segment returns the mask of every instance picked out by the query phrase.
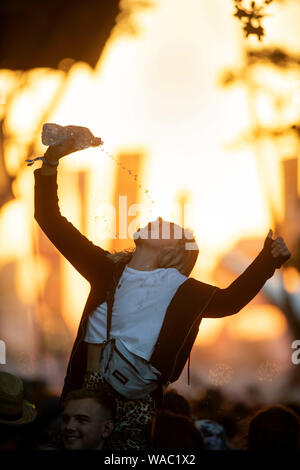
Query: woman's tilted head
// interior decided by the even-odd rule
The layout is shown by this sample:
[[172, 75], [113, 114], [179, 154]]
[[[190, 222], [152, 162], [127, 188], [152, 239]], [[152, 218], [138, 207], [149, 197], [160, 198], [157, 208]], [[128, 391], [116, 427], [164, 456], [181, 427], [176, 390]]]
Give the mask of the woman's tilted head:
[[191, 230], [187, 228], [183, 228], [172, 222], [165, 221], [161, 218], [158, 218], [154, 221], [150, 222], [144, 227], [137, 230], [133, 236], [136, 247], [127, 249], [120, 252], [115, 252], [107, 255], [108, 258], [115, 263], [131, 264], [131, 266], [141, 270], [146, 270], [160, 268], [175, 268], [184, 275], [188, 277], [192, 271], [197, 259], [199, 253], [199, 249]]
[[139, 229], [134, 234], [134, 240], [137, 247], [146, 247], [154, 249], [158, 254], [157, 268], [168, 268], [173, 267], [177, 269], [184, 275], [189, 276], [196, 262], [199, 253], [199, 249], [191, 230], [180, 226], [172, 222], [166, 221], [159, 217], [154, 221], [150, 222], [144, 227]]

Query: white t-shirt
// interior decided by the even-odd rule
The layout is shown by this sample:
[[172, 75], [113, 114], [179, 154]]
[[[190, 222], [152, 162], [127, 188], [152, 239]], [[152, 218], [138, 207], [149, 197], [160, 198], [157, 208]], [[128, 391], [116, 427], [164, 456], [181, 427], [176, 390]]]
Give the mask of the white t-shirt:
[[[136, 270], [126, 266], [115, 291], [110, 336], [114, 338], [118, 337], [129, 351], [149, 361], [159, 335], [168, 306], [179, 286], [188, 279], [175, 268], [160, 268], [150, 271]], [[106, 340], [107, 304], [105, 300], [90, 316], [84, 341], [90, 343], [100, 343]]]

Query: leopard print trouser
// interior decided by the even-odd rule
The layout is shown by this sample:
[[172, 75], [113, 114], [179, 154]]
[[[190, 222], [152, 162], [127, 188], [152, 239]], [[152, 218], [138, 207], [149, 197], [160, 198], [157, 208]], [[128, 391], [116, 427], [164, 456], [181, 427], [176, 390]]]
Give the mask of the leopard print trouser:
[[104, 385], [115, 397], [115, 426], [113, 431], [105, 446], [109, 450], [147, 450], [147, 443], [145, 431], [145, 426], [151, 422], [157, 410], [153, 399], [149, 393], [145, 398], [132, 400], [127, 399], [114, 390], [104, 379], [99, 373], [94, 372], [88, 374], [85, 378], [84, 386], [90, 390], [95, 390]]

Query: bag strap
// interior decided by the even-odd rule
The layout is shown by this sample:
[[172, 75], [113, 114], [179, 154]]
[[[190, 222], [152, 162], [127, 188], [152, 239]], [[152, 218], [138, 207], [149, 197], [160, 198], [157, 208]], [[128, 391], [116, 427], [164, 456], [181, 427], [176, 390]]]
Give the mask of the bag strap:
[[114, 297], [114, 293], [113, 293], [110, 291], [108, 291], [107, 300], [107, 321], [106, 336], [106, 340], [109, 341], [110, 337], [111, 322], [112, 316], [112, 312]]
[[106, 297], [107, 305], [107, 320], [106, 337], [106, 341], [110, 341], [110, 333], [112, 317], [112, 313], [114, 300], [114, 296], [117, 286], [119, 280], [122, 274], [124, 269], [125, 269], [127, 262], [126, 263], [126, 264], [120, 264], [114, 271], [112, 278], [112, 282], [107, 292], [107, 299]]

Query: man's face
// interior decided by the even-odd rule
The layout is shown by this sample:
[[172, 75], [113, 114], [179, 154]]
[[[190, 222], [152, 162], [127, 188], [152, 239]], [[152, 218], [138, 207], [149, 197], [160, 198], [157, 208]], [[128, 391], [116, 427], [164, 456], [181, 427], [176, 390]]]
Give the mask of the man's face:
[[67, 402], [62, 415], [62, 420], [61, 429], [64, 446], [66, 450], [80, 450], [95, 449], [99, 450], [103, 448], [104, 441], [109, 436], [113, 429], [113, 421], [107, 418], [107, 414], [103, 407], [98, 402], [92, 398], [81, 398], [83, 399], [70, 400]]
[[139, 228], [133, 235], [135, 242], [142, 243], [146, 244], [155, 248], [174, 247], [178, 244], [178, 240], [183, 238], [183, 232], [182, 228], [178, 225], [164, 220], [159, 216], [155, 221], [149, 222], [144, 228]]

